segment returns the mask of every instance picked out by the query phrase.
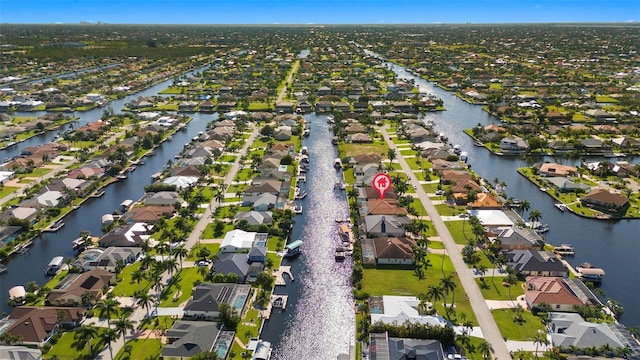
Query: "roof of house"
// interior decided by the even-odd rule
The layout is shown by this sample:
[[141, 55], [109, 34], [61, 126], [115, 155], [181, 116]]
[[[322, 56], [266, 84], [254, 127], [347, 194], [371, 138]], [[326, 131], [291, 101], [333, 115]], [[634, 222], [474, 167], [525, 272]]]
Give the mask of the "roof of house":
[[[384, 295], [382, 298], [382, 305], [380, 309], [380, 313], [371, 313], [371, 322], [375, 323], [379, 321], [388, 324], [392, 324], [395, 322], [402, 324], [407, 320], [413, 323], [428, 324], [435, 326], [446, 326], [447, 322], [440, 316], [420, 315], [418, 311], [418, 307], [420, 300], [415, 297], [409, 296], [392, 296]], [[380, 299], [374, 299], [375, 301]]]
[[114, 274], [108, 271], [101, 269], [93, 269], [80, 274], [70, 274], [65, 278], [53, 289], [49, 293], [47, 297], [48, 301], [53, 302], [58, 299], [70, 296], [81, 297], [85, 292], [95, 296], [103, 291], [101, 290], [110, 283], [114, 276]]
[[412, 247], [416, 245], [415, 241], [408, 238], [388, 237], [374, 238], [374, 250], [376, 259], [406, 259], [413, 260], [414, 258]]
[[241, 212], [237, 214], [236, 218], [236, 222], [238, 221], [245, 220], [251, 225], [269, 224], [272, 223], [273, 216], [271, 211], [255, 211], [251, 211]]
[[68, 322], [75, 322], [83, 317], [85, 309], [80, 307], [65, 307], [43, 306], [20, 306], [14, 308], [8, 318], [11, 322], [6, 332], [13, 335], [20, 335], [25, 342], [42, 342], [51, 334], [58, 321], [58, 311], [63, 311]]
[[581, 197], [581, 200], [584, 201], [594, 202], [602, 204], [613, 204], [618, 207], [624, 206], [628, 203], [628, 199], [622, 195], [610, 192], [604, 189], [594, 189], [588, 194]]
[[238, 249], [249, 249], [252, 247], [258, 233], [254, 232], [249, 232], [239, 229], [235, 229], [226, 233], [224, 238], [220, 245], [221, 248], [228, 247], [232, 247]]
[[366, 215], [365, 218], [365, 226], [368, 233], [379, 227], [384, 223], [387, 231], [384, 232], [404, 231], [404, 225], [408, 224], [410, 221], [407, 217], [403, 216], [385, 215]]
[[405, 215], [408, 213], [406, 209], [400, 207], [398, 201], [393, 199], [388, 199], [382, 200], [376, 199], [368, 200], [368, 208], [369, 206], [368, 215]]
[[542, 271], [568, 273], [568, 269], [554, 253], [549, 251], [525, 250], [511, 250], [506, 252], [507, 264], [515, 270], [519, 272], [531, 272]]
[[158, 191], [160, 192], [147, 193], [143, 196], [142, 201], [145, 205], [173, 205], [178, 202], [179, 194], [173, 191]]
[[101, 247], [122, 246], [139, 246], [144, 240], [149, 238], [149, 237], [145, 223], [136, 223], [118, 227], [113, 229], [106, 234], [99, 240], [99, 244]]
[[501, 232], [498, 233], [497, 238], [504, 245], [523, 245], [532, 247], [536, 247], [539, 243], [543, 241], [542, 237], [538, 234], [532, 229], [527, 227], [510, 226], [497, 229]]
[[42, 357], [42, 352], [38, 349], [34, 349], [23, 346], [6, 346], [2, 345], [4, 346], [0, 346], [0, 359], [21, 360], [40, 360]]
[[184, 308], [185, 311], [210, 312], [217, 312], [219, 305], [224, 303], [229, 304], [232, 300], [237, 287], [246, 285], [241, 285], [225, 283], [202, 283], [197, 286], [193, 292], [192, 297], [187, 303]]
[[[614, 324], [596, 323], [585, 321], [579, 314], [573, 313], [564, 313], [552, 312], [549, 314], [552, 328], [557, 329], [551, 335], [552, 342], [554, 346], [561, 346], [565, 348], [572, 346], [579, 348], [598, 347], [607, 344], [613, 349], [627, 346], [625, 343], [618, 335], [619, 331]], [[562, 329], [562, 333], [557, 331]]]
[[567, 176], [577, 172], [577, 168], [573, 166], [564, 165], [555, 163], [543, 163], [540, 167], [539, 172], [541, 174], [557, 176]]
[[226, 275], [232, 273], [238, 275], [238, 277], [244, 277], [248, 274], [250, 265], [248, 261], [248, 253], [219, 253], [216, 261], [213, 265], [213, 272], [222, 274]]
[[165, 345], [162, 351], [162, 357], [191, 357], [206, 351], [210, 351], [212, 348], [220, 330], [217, 323], [202, 321], [193, 321], [177, 320], [171, 329], [166, 332], [166, 337], [172, 339], [177, 339], [170, 344]]
[[600, 302], [597, 298], [580, 280], [557, 277], [538, 277], [530, 276], [526, 278], [527, 289], [525, 292], [525, 299], [530, 304], [538, 304], [544, 302], [551, 305], [556, 304], [572, 305], [599, 304]]
[[102, 252], [95, 260], [90, 262], [91, 266], [110, 267], [115, 267], [119, 261], [123, 261], [131, 257], [136, 258], [142, 253], [142, 249], [139, 247], [109, 247]]

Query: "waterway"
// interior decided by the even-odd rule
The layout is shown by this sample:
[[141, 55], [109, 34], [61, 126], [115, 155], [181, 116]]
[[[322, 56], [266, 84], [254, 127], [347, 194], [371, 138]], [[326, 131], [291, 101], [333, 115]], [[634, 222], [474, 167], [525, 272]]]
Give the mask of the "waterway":
[[334, 259], [334, 251], [339, 242], [335, 218], [348, 216], [348, 208], [345, 191], [333, 189], [335, 183], [343, 178], [333, 167], [333, 161], [337, 153], [331, 142], [332, 134], [326, 121], [326, 115], [304, 115], [311, 127], [311, 135], [302, 142], [308, 147], [310, 155], [310, 168], [307, 174], [307, 182], [300, 184], [301, 189], [308, 192], [308, 196], [301, 202], [304, 212], [296, 217], [290, 240], [300, 239], [304, 241], [302, 254], [293, 260], [285, 259], [283, 265], [291, 265], [295, 281], [283, 286], [276, 286], [274, 293], [289, 295], [286, 310], [274, 310], [270, 319], [266, 321], [261, 337], [274, 345], [273, 359], [334, 359], [341, 353], [347, 354], [355, 337], [355, 327], [354, 302], [351, 291], [350, 278], [352, 266], [350, 259], [338, 264]]
[[[171, 141], [167, 141], [155, 150], [155, 155], [145, 158], [144, 165], [140, 164], [135, 171], [128, 174], [128, 178], [109, 185], [103, 197], [90, 199], [77, 210], [71, 212], [64, 219], [65, 226], [56, 233], [43, 233], [35, 239], [29, 251], [23, 254], [17, 254], [4, 261], [9, 271], [0, 277], [0, 312], [10, 312], [11, 308], [7, 305], [8, 291], [11, 287], [33, 281], [41, 285], [48, 281], [43, 272], [50, 260], [56, 256], [70, 257], [74, 255], [71, 242], [83, 231], [90, 231], [93, 236], [101, 236], [101, 216], [117, 209], [122, 201], [129, 199], [136, 200], [144, 194], [144, 186], [151, 184], [151, 175], [162, 170], [170, 160], [183, 149], [184, 145], [206, 128], [207, 123], [216, 119], [218, 114], [197, 114], [190, 114], [193, 118], [186, 127], [186, 131], [180, 131], [174, 134]], [[167, 80], [140, 92], [115, 101], [109, 104], [118, 114], [125, 103], [139, 96], [154, 95], [169, 86], [172, 80]], [[7, 157], [6, 151], [20, 151], [23, 147], [39, 145], [52, 140], [54, 134], [47, 134], [19, 144], [18, 149], [8, 149], [0, 152], [0, 156]], [[79, 126], [100, 119], [103, 109], [94, 109], [86, 112], [77, 112], [73, 115], [79, 116]]]
[[[582, 218], [570, 213], [562, 213], [554, 207], [554, 199], [540, 191], [539, 188], [517, 173], [516, 168], [533, 165], [517, 157], [499, 156], [493, 155], [484, 148], [474, 146], [472, 139], [462, 132], [479, 124], [501, 123], [499, 119], [482, 110], [481, 106], [469, 104], [448, 92], [423, 79], [414, 76], [401, 67], [394, 64], [384, 62], [385, 66], [389, 66], [400, 78], [413, 79], [421, 91], [432, 93], [443, 100], [446, 111], [434, 113], [428, 113], [423, 117], [424, 121], [433, 123], [436, 132], [445, 134], [451, 144], [459, 144], [462, 150], [468, 152], [468, 162], [474, 171], [486, 180], [491, 181], [496, 178], [506, 183], [508, 196], [519, 199], [525, 199], [530, 202], [531, 210], [536, 209], [542, 213], [542, 222], [549, 224], [551, 230], [545, 234], [547, 241], [552, 244], [570, 243], [576, 248], [576, 255], [567, 259], [574, 267], [584, 262], [588, 262], [605, 270], [606, 274], [602, 287], [608, 297], [618, 301], [626, 310], [620, 321], [627, 326], [640, 326], [640, 308], [637, 304], [637, 300], [640, 296], [640, 280], [637, 275], [638, 271], [636, 267], [640, 262], [640, 220], [605, 221]], [[564, 161], [549, 157], [535, 161]]]

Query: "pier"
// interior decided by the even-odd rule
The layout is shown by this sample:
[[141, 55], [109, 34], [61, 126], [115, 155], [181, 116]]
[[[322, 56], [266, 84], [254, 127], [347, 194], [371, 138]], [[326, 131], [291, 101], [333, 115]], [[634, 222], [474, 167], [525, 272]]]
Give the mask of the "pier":
[[271, 275], [275, 277], [275, 285], [287, 286], [286, 285], [286, 281], [283, 274], [287, 274], [292, 282], [294, 281], [294, 278], [291, 272], [291, 267], [289, 266], [280, 266], [278, 269], [273, 271]]
[[285, 311], [287, 305], [288, 297], [287, 295], [271, 295], [270, 300], [266, 308], [266, 309], [260, 311], [259, 318], [265, 319], [269, 319], [273, 308], [280, 308]]

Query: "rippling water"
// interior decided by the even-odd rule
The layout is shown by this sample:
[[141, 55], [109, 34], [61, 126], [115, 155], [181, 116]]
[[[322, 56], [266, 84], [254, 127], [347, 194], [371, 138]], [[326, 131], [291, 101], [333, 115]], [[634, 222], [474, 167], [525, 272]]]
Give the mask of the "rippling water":
[[334, 359], [341, 353], [348, 353], [355, 336], [355, 325], [354, 305], [349, 281], [352, 265], [348, 260], [342, 263], [336, 263], [334, 259], [334, 250], [339, 243], [338, 226], [335, 222], [335, 217], [348, 215], [348, 208], [344, 191], [333, 190], [334, 183], [341, 179], [341, 173], [333, 169], [333, 161], [337, 153], [331, 143], [332, 134], [329, 130], [324, 116], [309, 115], [305, 117], [311, 121], [311, 136], [303, 142], [309, 148], [311, 168], [307, 175], [307, 182], [300, 185], [302, 189], [308, 191], [308, 197], [303, 201], [304, 215], [296, 217], [292, 240], [299, 238], [304, 241], [303, 254], [292, 262], [292, 271], [296, 280], [285, 287], [276, 288], [276, 293], [284, 293], [289, 295], [289, 302], [286, 310], [279, 313], [275, 312], [263, 330], [263, 338], [272, 341], [274, 348], [273, 359]]

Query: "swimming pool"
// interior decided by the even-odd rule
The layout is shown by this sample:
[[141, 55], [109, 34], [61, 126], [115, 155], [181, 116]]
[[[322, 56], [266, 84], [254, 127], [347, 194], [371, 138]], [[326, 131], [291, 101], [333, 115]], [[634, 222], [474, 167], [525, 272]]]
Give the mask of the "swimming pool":
[[247, 295], [245, 294], [241, 295], [238, 295], [235, 300], [232, 307], [236, 310], [236, 311], [241, 312], [243, 308], [246, 301]]

